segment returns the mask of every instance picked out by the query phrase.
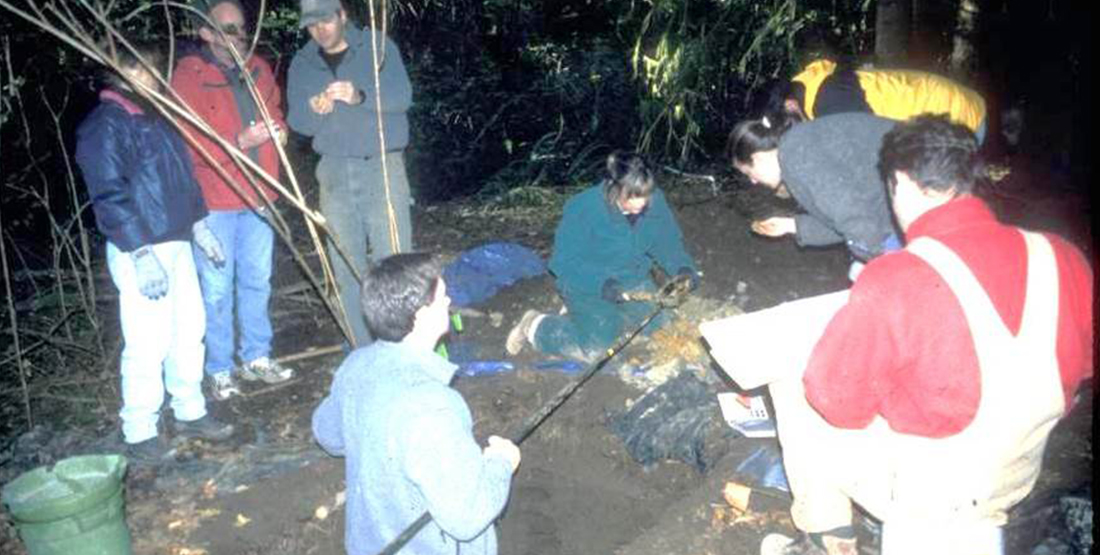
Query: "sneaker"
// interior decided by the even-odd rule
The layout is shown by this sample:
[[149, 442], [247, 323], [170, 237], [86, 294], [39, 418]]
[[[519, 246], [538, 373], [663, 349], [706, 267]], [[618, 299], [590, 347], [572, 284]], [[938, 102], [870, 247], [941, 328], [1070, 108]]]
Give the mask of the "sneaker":
[[849, 267], [848, 276], [849, 281], [855, 282], [858, 277], [864, 269], [865, 265], [863, 262], [857, 260], [852, 262]]
[[845, 539], [825, 534], [819, 536], [825, 547], [814, 542], [809, 534], [801, 534], [797, 540], [781, 534], [774, 533], [768, 535], [762, 540], [760, 548], [760, 555], [857, 555], [858, 553], [855, 539]]
[[259, 380], [269, 384], [274, 384], [283, 382], [292, 378], [295, 372], [290, 368], [285, 367], [268, 357], [264, 356], [242, 365], [238, 372], [239, 376], [243, 379], [249, 381], [255, 381]]
[[522, 316], [515, 326], [511, 329], [507, 337], [506, 342], [505, 349], [508, 355], [515, 356], [521, 351], [527, 342], [532, 330], [530, 329], [534, 322], [542, 314], [534, 310], [527, 310]]
[[127, 443], [123, 454], [129, 462], [140, 464], [156, 464], [169, 458], [171, 451], [158, 435], [154, 437], [137, 443]]
[[211, 394], [215, 400], [222, 401], [241, 394], [240, 390], [230, 371], [218, 373], [212, 376]]
[[232, 436], [234, 429], [233, 425], [219, 421], [209, 414], [199, 419], [187, 422], [175, 420], [175, 429], [176, 435], [188, 438], [198, 438], [213, 441], [221, 441], [227, 439]]

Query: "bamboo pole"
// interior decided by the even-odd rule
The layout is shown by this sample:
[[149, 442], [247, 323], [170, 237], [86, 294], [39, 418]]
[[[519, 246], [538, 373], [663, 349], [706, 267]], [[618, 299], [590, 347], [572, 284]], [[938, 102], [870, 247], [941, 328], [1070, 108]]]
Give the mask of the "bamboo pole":
[[380, 70], [385, 58], [379, 54], [380, 49], [384, 53], [386, 37], [386, 24], [385, 1], [383, 0], [382, 18], [382, 31], [380, 40], [376, 31], [375, 0], [368, 0], [371, 28], [372, 66], [375, 85], [375, 104], [383, 180], [387, 212], [389, 235], [392, 253], [401, 253], [402, 249], [395, 211], [392, 200], [387, 159], [387, 152], [383, 118], [380, 76]]
[[[0, 233], [0, 264], [4, 273], [8, 313], [15, 353], [16, 369], [19, 379], [26, 421], [29, 430], [34, 424], [33, 416], [31, 410], [25, 372], [25, 362], [20, 342], [20, 338], [17, 313], [15, 309], [7, 254], [4, 237]], [[0, 230], [3, 229], [2, 211], [0, 211]]]

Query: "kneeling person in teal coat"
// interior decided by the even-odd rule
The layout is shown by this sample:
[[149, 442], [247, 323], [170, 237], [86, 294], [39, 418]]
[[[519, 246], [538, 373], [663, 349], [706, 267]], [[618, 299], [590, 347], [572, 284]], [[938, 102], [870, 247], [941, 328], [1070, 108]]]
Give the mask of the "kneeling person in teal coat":
[[[654, 262], [668, 275], [689, 275], [694, 285], [699, 276], [693, 261], [684, 249], [681, 231], [661, 191], [656, 188], [652, 170], [639, 155], [614, 153], [607, 160], [608, 178], [572, 197], [565, 205], [562, 219], [556, 230], [554, 249], [549, 265], [566, 308], [564, 315], [548, 315], [528, 310], [507, 337], [506, 352], [517, 355], [527, 343], [544, 353], [591, 361], [614, 342], [623, 332], [639, 324], [656, 307], [650, 301], [629, 301], [630, 293], [657, 291], [649, 273]], [[661, 324], [648, 325], [647, 333]]]

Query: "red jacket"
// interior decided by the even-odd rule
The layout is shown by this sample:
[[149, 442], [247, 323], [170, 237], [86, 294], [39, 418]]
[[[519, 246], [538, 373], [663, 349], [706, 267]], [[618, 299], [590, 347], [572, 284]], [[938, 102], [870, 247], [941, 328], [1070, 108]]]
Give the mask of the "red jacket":
[[[249, 126], [250, 122], [242, 120], [235, 96], [221, 68], [205, 52], [182, 57], [173, 75], [172, 87], [218, 134], [235, 146], [238, 133]], [[237, 210], [245, 208], [250, 204], [262, 206], [249, 182], [239, 171], [227, 152], [194, 128], [188, 126], [189, 131], [203, 147], [249, 196], [248, 204], [228, 185], [194, 147], [190, 149], [195, 171], [195, 176], [202, 190], [207, 207], [212, 210]], [[261, 97], [275, 123], [286, 130], [281, 93], [268, 63], [254, 54], [246, 64]], [[268, 141], [257, 148], [257, 162], [269, 174], [278, 180], [280, 166], [274, 141]], [[266, 198], [274, 199], [277, 193], [263, 185]], [[254, 120], [261, 121], [260, 111], [256, 109]]]
[[[866, 427], [875, 416], [882, 416], [895, 431], [929, 437], [945, 437], [965, 429], [976, 413], [981, 392], [977, 357], [961, 306], [938, 274], [913, 254], [901, 251], [879, 257], [868, 264], [853, 286], [848, 304], [837, 313], [814, 349], [804, 379], [808, 401], [830, 424], [849, 429]], [[1026, 280], [1026, 246], [1019, 231], [998, 222], [987, 206], [975, 197], [965, 197], [932, 210], [916, 220], [907, 231], [907, 240], [926, 235], [941, 241], [960, 256], [982, 285], [1011, 333], [1018, 333], [1021, 322]], [[1068, 410], [1080, 381], [1093, 374], [1092, 272], [1082, 253], [1059, 237], [1044, 234], [1052, 243], [1058, 268], [1060, 295], [1056, 353]]]

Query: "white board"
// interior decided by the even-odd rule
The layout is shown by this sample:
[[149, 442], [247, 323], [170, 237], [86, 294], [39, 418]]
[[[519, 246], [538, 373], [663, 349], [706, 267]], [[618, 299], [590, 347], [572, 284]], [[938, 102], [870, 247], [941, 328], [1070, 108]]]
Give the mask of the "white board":
[[743, 389], [753, 389], [782, 378], [801, 376], [815, 345], [836, 312], [847, 303], [849, 290], [795, 300], [762, 310], [700, 323], [699, 330], [711, 348], [711, 354], [723, 371]]

